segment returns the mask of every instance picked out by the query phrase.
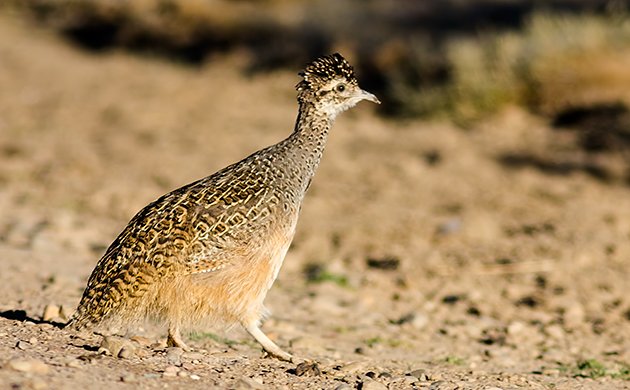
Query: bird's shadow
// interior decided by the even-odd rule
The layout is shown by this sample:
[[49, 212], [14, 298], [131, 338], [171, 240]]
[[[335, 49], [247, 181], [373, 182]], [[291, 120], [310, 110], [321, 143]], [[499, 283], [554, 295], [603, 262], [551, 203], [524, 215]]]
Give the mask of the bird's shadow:
[[60, 322], [52, 321], [47, 321], [35, 318], [28, 316], [26, 311], [18, 309], [19, 310], [8, 310], [0, 312], [0, 318], [4, 318], [8, 320], [21, 322], [28, 321], [32, 322], [36, 324], [49, 324], [59, 329], [64, 328], [65, 324]]

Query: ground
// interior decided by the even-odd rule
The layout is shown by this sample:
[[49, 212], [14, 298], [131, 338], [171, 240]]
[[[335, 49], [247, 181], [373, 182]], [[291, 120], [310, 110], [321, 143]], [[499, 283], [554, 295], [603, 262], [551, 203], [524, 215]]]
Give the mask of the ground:
[[539, 170], [535, 164], [509, 164], [509, 156], [534, 154], [543, 158], [573, 151], [571, 142], [551, 131], [545, 121], [515, 108], [463, 130], [447, 122], [395, 121], [379, 117], [366, 102], [337, 119], [320, 168], [304, 204], [296, 236], [279, 278], [265, 301], [273, 313], [262, 328], [291, 353], [318, 361], [319, 372], [268, 358], [243, 330], [201, 329], [187, 336], [195, 352], [165, 348], [164, 333], [149, 326], [136, 331], [119, 354], [111, 339], [100, 352], [101, 336], [69, 333], [58, 326], [75, 308], [95, 262], [136, 211], [162, 194], [212, 172], [288, 135], [296, 114], [295, 90], [298, 69], [244, 77], [244, 53], [214, 57], [198, 68], [121, 52], [86, 53], [48, 32], [6, 14], [0, 17], [0, 388], [190, 388], [383, 389], [621, 389], [630, 387], [630, 187], [618, 181], [604, 181], [579, 170]]

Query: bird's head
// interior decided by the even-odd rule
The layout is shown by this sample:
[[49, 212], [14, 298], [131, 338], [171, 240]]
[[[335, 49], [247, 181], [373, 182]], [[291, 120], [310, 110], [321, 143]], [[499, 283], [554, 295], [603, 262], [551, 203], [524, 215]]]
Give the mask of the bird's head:
[[379, 100], [372, 94], [363, 90], [359, 86], [352, 67], [340, 54], [336, 53], [331, 55], [321, 57], [306, 66], [305, 70], [299, 73], [303, 78], [296, 86], [300, 103], [309, 102], [315, 105], [317, 109], [326, 113], [333, 119], [340, 113], [352, 107], [362, 100], [368, 100], [380, 104]]

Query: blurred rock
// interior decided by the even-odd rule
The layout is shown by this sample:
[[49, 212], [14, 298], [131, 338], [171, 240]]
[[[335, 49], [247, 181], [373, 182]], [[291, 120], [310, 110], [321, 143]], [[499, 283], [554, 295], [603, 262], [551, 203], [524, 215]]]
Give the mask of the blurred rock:
[[169, 364], [177, 366], [181, 366], [182, 365], [181, 358], [184, 352], [182, 348], [176, 347], [168, 347], [166, 353], [166, 359]]
[[575, 328], [584, 322], [585, 316], [585, 311], [582, 305], [578, 303], [574, 303], [569, 306], [565, 311], [562, 317], [564, 325], [570, 328]]
[[368, 379], [362, 383], [361, 389], [364, 390], [387, 390], [387, 386], [379, 382], [372, 380]]
[[242, 377], [244, 378], [241, 378], [236, 382], [235, 389], [239, 390], [256, 389], [261, 389], [261, 390], [265, 388], [261, 382], [259, 382], [252, 378]]
[[317, 363], [306, 362], [302, 362], [297, 365], [295, 369], [295, 375], [300, 376], [317, 376], [321, 375], [321, 371]]
[[400, 260], [397, 258], [388, 256], [381, 258], [368, 258], [366, 261], [368, 268], [384, 270], [397, 270], [400, 265]]
[[60, 307], [56, 305], [52, 304], [47, 304], [49, 305], [46, 305], [43, 312], [42, 319], [43, 321], [47, 321], [49, 322], [60, 317]]
[[347, 373], [352, 373], [356, 372], [363, 371], [367, 368], [368, 364], [367, 362], [361, 361], [357, 361], [355, 362], [351, 362], [344, 365], [339, 368], [340, 371]]
[[16, 359], [8, 362], [8, 367], [16, 371], [28, 373], [42, 374], [46, 374], [50, 371], [50, 367], [45, 363], [39, 360], [34, 359], [24, 360], [20, 359]]
[[105, 336], [100, 344], [99, 353], [105, 353], [115, 357], [123, 358], [127, 358], [131, 357], [135, 353], [136, 347], [132, 342], [128, 340], [121, 337], [115, 336]]
[[172, 365], [167, 367], [166, 367], [162, 375], [164, 377], [175, 377], [179, 373], [181, 369], [179, 367], [173, 366]]

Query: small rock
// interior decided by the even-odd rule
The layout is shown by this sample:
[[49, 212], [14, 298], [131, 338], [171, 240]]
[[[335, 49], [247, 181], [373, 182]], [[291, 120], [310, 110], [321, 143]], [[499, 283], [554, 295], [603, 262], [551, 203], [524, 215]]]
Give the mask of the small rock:
[[344, 383], [340, 383], [335, 389], [336, 390], [351, 390], [354, 388], [348, 384]]
[[387, 380], [392, 378], [393, 377], [391, 373], [387, 372], [382, 372], [378, 375], [378, 379], [379, 378]]
[[33, 359], [25, 360], [18, 359], [9, 361], [8, 366], [9, 367], [16, 371], [40, 374], [44, 374], [48, 373], [50, 369], [48, 365], [40, 360]]
[[30, 346], [28, 342], [21, 340], [17, 342], [16, 347], [17, 349], [24, 350], [28, 349]]
[[395, 270], [399, 268], [400, 262], [399, 258], [391, 257], [385, 257], [383, 258], [368, 258], [366, 261], [368, 267], [370, 268], [384, 270]]
[[38, 339], [34, 337], [31, 337], [28, 342], [30, 343], [28, 344], [34, 345], [38, 343]]
[[503, 390], [503, 389], [499, 387], [492, 386], [490, 387], [485, 388], [485, 390]]
[[188, 375], [188, 373], [186, 371], [182, 370], [177, 373], [177, 376], [182, 377], [187, 377]]
[[72, 368], [80, 368], [81, 366], [81, 362], [77, 359], [71, 359], [65, 363], [66, 366]]
[[555, 339], [560, 340], [564, 338], [565, 334], [565, 333], [561, 326], [557, 325], [554, 325], [556, 324], [545, 327], [545, 332], [551, 337]]
[[105, 336], [102, 341], [99, 349], [99, 353], [109, 354], [115, 357], [124, 358], [128, 358], [132, 356], [135, 352], [136, 346], [128, 340], [123, 338], [115, 336]]
[[372, 380], [367, 380], [362, 383], [362, 385], [361, 389], [364, 390], [387, 390], [387, 386], [379, 382]]
[[29, 382], [30, 383], [28, 387], [29, 389], [36, 390], [43, 390], [48, 388], [48, 383], [42, 379], [40, 378], [36, 378]]
[[264, 389], [263, 385], [257, 381], [251, 378], [243, 377], [236, 382], [235, 388], [240, 390], [255, 389]]
[[172, 365], [178, 366], [182, 366], [181, 358], [184, 352], [182, 348], [178, 347], [168, 347], [166, 353], [166, 358], [168, 363]]
[[121, 381], [127, 383], [136, 383], [138, 380], [137, 376], [135, 374], [131, 373], [126, 373], [128, 374], [124, 374], [121, 378]]
[[42, 316], [42, 320], [45, 321], [49, 322], [53, 320], [61, 317], [60, 312], [60, 307], [56, 305], [52, 304], [49, 304], [44, 307], [43, 315]]
[[581, 304], [576, 303], [569, 306], [566, 310], [563, 315], [563, 321], [564, 325], [570, 328], [577, 328], [580, 324], [584, 322], [585, 316], [585, 311]]
[[434, 233], [439, 236], [445, 236], [450, 235], [456, 233], [460, 231], [462, 226], [462, 221], [458, 218], [453, 218], [449, 220], [438, 225]]
[[118, 358], [127, 359], [131, 358], [134, 354], [135, 350], [135, 346], [134, 348], [131, 344], [129, 345], [125, 345], [119, 352], [117, 356]]
[[507, 330], [507, 332], [511, 337], [520, 333], [525, 329], [525, 325], [523, 322], [517, 321], [513, 321], [508, 325]]
[[367, 362], [357, 361], [356, 362], [352, 362], [345, 365], [344, 365], [338, 369], [343, 372], [350, 373], [362, 371], [367, 367]]
[[442, 388], [446, 385], [446, 382], [441, 380], [439, 381], [432, 382], [430, 386], [429, 385], [429, 390], [438, 390]]
[[190, 379], [195, 380], [199, 380], [201, 379], [199, 375], [193, 374], [191, 374], [190, 377]]
[[180, 370], [180, 368], [175, 366], [170, 366], [166, 367], [162, 375], [165, 377], [173, 377], [177, 376], [177, 375]]
[[428, 379], [428, 375], [427, 375], [425, 370], [423, 369], [417, 369], [410, 372], [409, 375], [416, 378], [420, 381], [427, 381]]
[[182, 356], [184, 358], [193, 361], [199, 361], [199, 362], [205, 359], [205, 355], [199, 352], [184, 352]]
[[136, 343], [143, 347], [148, 347], [152, 345], [153, 341], [146, 337], [140, 336], [134, 336], [130, 338], [131, 341]]
[[295, 375], [300, 376], [317, 376], [321, 375], [321, 371], [318, 366], [317, 363], [303, 362], [297, 365], [295, 369]]

